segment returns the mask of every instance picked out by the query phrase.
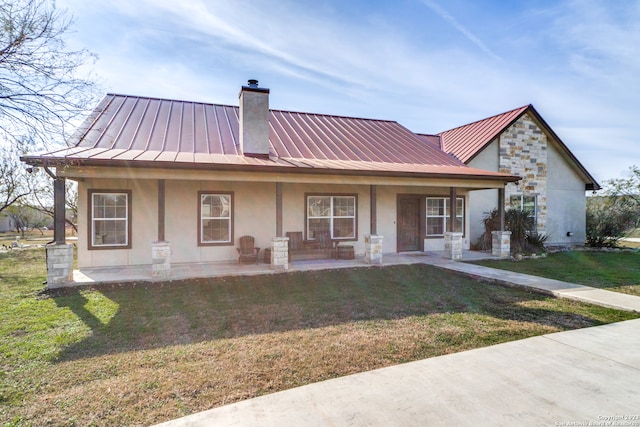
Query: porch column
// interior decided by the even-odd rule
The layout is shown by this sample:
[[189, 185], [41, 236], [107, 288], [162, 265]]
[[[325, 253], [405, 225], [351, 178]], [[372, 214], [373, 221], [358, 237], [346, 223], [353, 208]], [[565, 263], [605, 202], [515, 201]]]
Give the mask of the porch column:
[[455, 231], [454, 224], [455, 226], [456, 212], [456, 188], [450, 186], [450, 195], [449, 212], [448, 225], [446, 231], [451, 232]]
[[289, 238], [287, 237], [275, 237], [272, 239], [271, 254], [271, 261], [270, 268], [273, 270], [288, 270], [289, 262], [288, 246]]
[[276, 237], [283, 237], [283, 187], [281, 182], [277, 182], [276, 185]]
[[65, 229], [66, 206], [65, 205], [65, 178], [53, 176], [54, 180], [54, 242], [46, 245], [47, 279], [47, 287], [51, 289], [65, 286], [73, 282], [73, 244], [66, 244]]
[[54, 238], [55, 244], [60, 245], [66, 244], [65, 227], [66, 219], [65, 186], [66, 182], [65, 178], [55, 177], [54, 180]]
[[502, 187], [498, 189], [498, 207], [500, 226], [499, 231], [504, 231], [505, 227], [505, 189], [506, 188]]
[[447, 229], [444, 235], [444, 242], [445, 258], [453, 260], [462, 260], [462, 240], [463, 232], [455, 232], [456, 210], [457, 205], [456, 202], [457, 193], [455, 187], [450, 187], [449, 208], [448, 206], [449, 216], [447, 220]]
[[158, 182], [158, 234], [157, 241], [165, 241], [165, 179], [159, 179]]
[[505, 231], [505, 189], [503, 187], [498, 189], [498, 207], [500, 223], [499, 230], [492, 232], [492, 255], [497, 257], [506, 258], [510, 256], [510, 241], [511, 231]]
[[377, 235], [377, 189], [376, 185], [370, 185], [370, 235]]
[[367, 264], [382, 265], [382, 246], [383, 236], [373, 235], [365, 235], [365, 263]]
[[157, 241], [152, 242], [152, 278], [160, 280], [169, 278], [171, 274], [171, 243], [165, 240], [165, 180], [160, 178], [157, 183], [158, 192], [157, 195], [158, 207], [157, 230]]

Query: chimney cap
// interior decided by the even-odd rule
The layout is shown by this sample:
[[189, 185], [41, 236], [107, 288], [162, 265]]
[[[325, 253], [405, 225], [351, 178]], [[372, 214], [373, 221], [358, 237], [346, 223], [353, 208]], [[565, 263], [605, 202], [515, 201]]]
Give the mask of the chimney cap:
[[267, 88], [264, 88], [258, 87], [258, 80], [256, 79], [249, 79], [247, 85], [242, 87], [239, 95], [241, 95], [243, 91], [266, 93], [268, 94], [271, 91]]

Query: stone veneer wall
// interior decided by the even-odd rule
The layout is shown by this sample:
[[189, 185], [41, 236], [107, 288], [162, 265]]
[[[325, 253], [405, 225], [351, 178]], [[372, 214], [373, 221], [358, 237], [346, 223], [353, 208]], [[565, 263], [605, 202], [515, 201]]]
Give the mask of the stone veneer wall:
[[537, 233], [546, 233], [547, 199], [546, 193], [547, 181], [547, 157], [548, 143], [547, 136], [527, 113], [519, 119], [500, 136], [499, 143], [499, 171], [523, 177], [518, 183], [509, 183], [505, 189], [505, 198], [506, 208], [509, 208], [510, 197], [514, 195], [537, 196]]

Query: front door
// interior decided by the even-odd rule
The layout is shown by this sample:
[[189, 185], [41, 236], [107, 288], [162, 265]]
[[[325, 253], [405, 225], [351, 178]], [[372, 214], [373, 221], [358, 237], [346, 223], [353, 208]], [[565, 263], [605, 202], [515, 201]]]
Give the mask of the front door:
[[397, 242], [398, 252], [409, 251], [418, 251], [422, 250], [423, 242], [421, 231], [421, 205], [422, 197], [411, 195], [399, 195], [397, 206]]

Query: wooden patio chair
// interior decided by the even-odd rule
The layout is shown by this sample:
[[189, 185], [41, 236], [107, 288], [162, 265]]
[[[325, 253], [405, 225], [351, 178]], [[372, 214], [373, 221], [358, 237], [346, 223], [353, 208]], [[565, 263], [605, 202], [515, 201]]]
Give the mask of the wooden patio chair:
[[261, 248], [254, 246], [254, 237], [246, 235], [239, 238], [239, 247], [237, 249], [239, 256], [238, 263], [244, 263], [253, 262], [258, 263], [258, 256]]
[[289, 239], [288, 249], [289, 248], [289, 253], [304, 250], [305, 248], [303, 237], [303, 233], [300, 231], [298, 232], [286, 232], [286, 235]]
[[317, 239], [319, 243], [320, 250], [324, 251], [331, 258], [335, 258], [334, 249], [334, 244], [331, 238], [329, 231], [323, 231], [318, 233]]

